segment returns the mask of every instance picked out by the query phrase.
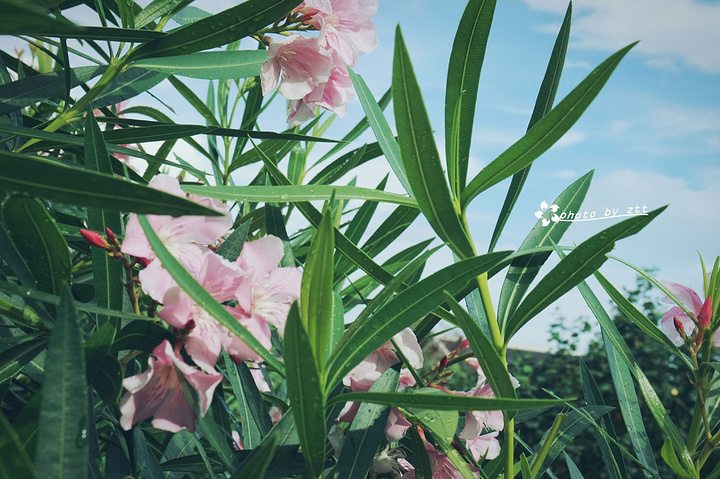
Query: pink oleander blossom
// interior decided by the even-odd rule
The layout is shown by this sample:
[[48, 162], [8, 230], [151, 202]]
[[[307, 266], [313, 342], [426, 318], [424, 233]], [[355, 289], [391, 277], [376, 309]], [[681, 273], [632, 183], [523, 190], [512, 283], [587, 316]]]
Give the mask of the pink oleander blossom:
[[[192, 200], [223, 213], [223, 216], [212, 217], [198, 216], [184, 216], [176, 218], [162, 215], [147, 215], [148, 221], [169, 252], [192, 274], [197, 272], [208, 249], [201, 246], [212, 244], [232, 227], [232, 219], [228, 214], [228, 207], [216, 200], [195, 195], [186, 195], [182, 190], [177, 179], [167, 175], [157, 175], [151, 181], [149, 185], [162, 191]], [[139, 275], [143, 290], [157, 301], [161, 301], [169, 288], [176, 284], [157, 259], [137, 219], [137, 215], [131, 214], [126, 228], [126, 232], [121, 251], [126, 254], [145, 259], [149, 264]]]
[[[696, 292], [690, 288], [679, 284], [667, 281], [663, 281], [664, 286], [692, 313], [701, 326], [708, 327], [712, 317], [712, 301], [709, 296], [704, 303]], [[675, 317], [682, 326], [682, 329], [687, 336], [692, 337], [695, 331], [695, 324], [691, 318], [686, 314], [680, 306], [676, 305], [669, 309], [665, 314], [661, 320], [661, 326], [667, 335], [675, 345], [681, 345], [684, 341], [675, 326]], [[713, 338], [712, 345], [717, 347], [720, 346], [720, 330], [714, 334]], [[674, 304], [676, 303], [666, 295], [660, 300], [665, 303]]]
[[297, 34], [293, 34], [278, 40], [273, 40], [270, 44], [268, 50], [268, 59], [261, 68], [261, 81], [263, 95], [267, 95], [276, 88], [281, 76], [279, 93], [289, 100], [300, 100], [313, 91], [313, 89], [329, 80], [333, 64], [332, 58], [329, 52], [319, 46], [317, 37], [303, 37]]
[[[260, 360], [259, 356], [234, 334], [210, 315], [177, 286], [169, 288], [163, 298], [164, 305], [158, 316], [176, 329], [189, 329], [185, 347], [195, 363], [208, 372], [213, 370], [222, 347], [226, 350], [233, 360]], [[237, 265], [226, 260], [208, 249], [198, 270], [194, 276], [200, 285], [220, 303], [234, 299], [238, 289], [245, 280], [243, 272]], [[267, 350], [271, 347], [270, 330], [267, 324], [258, 318], [246, 316], [235, 308], [225, 307]]]
[[336, 65], [332, 70], [329, 80], [322, 84], [315, 87], [311, 92], [301, 99], [297, 100], [292, 100], [288, 102], [289, 115], [287, 123], [291, 126], [296, 126], [315, 116], [315, 112], [318, 107], [321, 107], [336, 114], [341, 117], [345, 116], [347, 112], [347, 103], [356, 97], [352, 89], [352, 81], [347, 70]]
[[320, 31], [319, 41], [320, 45], [332, 52], [344, 63], [351, 66], [356, 65], [360, 55], [374, 51], [379, 44], [374, 24], [370, 20], [378, 10], [378, 0], [307, 0], [295, 10], [307, 16], [307, 21]]
[[282, 267], [278, 266], [284, 255], [282, 240], [274, 236], [266, 236], [260, 239], [245, 243], [241, 253], [235, 263], [241, 272], [243, 280], [235, 293], [235, 298], [238, 302], [236, 314], [240, 317], [245, 317], [255, 321], [267, 323], [275, 327], [282, 337], [291, 304], [299, 298], [302, 274], [297, 267]]
[[[455, 466], [446, 454], [436, 449], [430, 444], [425, 441], [425, 447], [428, 457], [433, 479], [464, 479], [463, 475]], [[404, 465], [407, 470], [408, 466], [412, 469], [401, 476], [401, 479], [415, 479], [415, 470], [408, 463]], [[476, 467], [468, 464], [473, 476], [477, 478], [479, 471]]]
[[499, 433], [496, 431], [485, 434], [481, 434], [474, 438], [466, 440], [466, 447], [471, 453], [476, 461], [480, 461], [481, 459], [490, 460], [497, 458], [501, 452], [501, 447], [497, 437]]
[[154, 349], [149, 361], [150, 368], [141, 374], [125, 378], [122, 384], [128, 391], [120, 401], [121, 416], [120, 423], [124, 430], [130, 430], [132, 426], [145, 419], [153, 417], [152, 423], [154, 427], [172, 432], [184, 429], [195, 432], [195, 416], [183, 392], [178, 374], [197, 392], [199, 411], [202, 417], [209, 408], [215, 388], [222, 380], [220, 373], [205, 373], [185, 363], [177, 350], [173, 350], [169, 341], [165, 340]]

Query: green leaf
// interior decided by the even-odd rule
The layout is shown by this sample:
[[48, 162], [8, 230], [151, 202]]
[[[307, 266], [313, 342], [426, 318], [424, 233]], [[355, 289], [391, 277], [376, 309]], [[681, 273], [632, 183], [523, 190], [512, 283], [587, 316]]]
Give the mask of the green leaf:
[[[123, 278], [124, 270], [122, 262], [109, 256], [106, 251], [99, 248], [91, 248], [95, 301], [98, 306], [110, 309], [122, 310], [124, 290]], [[112, 166], [106, 146], [99, 127], [92, 112], [88, 112], [85, 124], [85, 167], [92, 171], [112, 175]], [[105, 211], [93, 209], [89, 209], [87, 213], [89, 229], [99, 232], [105, 233], [107, 228], [114, 232], [119, 233], [123, 231], [123, 224], [119, 212]], [[114, 339], [114, 335], [119, 325], [114, 324], [112, 328], [107, 329], [108, 334], [104, 336], [102, 342], [95, 344], [97, 357], [89, 364], [90, 369], [87, 373], [88, 382], [93, 383], [95, 372], [92, 368], [103, 364], [103, 359]], [[111, 321], [110, 317], [103, 315], [97, 317], [97, 323], [100, 328], [106, 322]]]
[[135, 28], [140, 29], [157, 19], [173, 12], [179, 6], [188, 0], [154, 0], [144, 8], [136, 15], [134, 20], [135, 24]]
[[244, 202], [270, 202], [277, 201], [293, 203], [320, 200], [328, 200], [333, 197], [337, 200], [346, 200], [355, 199], [366, 201], [384, 202], [408, 206], [417, 207], [417, 203], [411, 198], [402, 195], [380, 191], [374, 189], [351, 186], [317, 185], [275, 186], [208, 186], [182, 185], [183, 190], [190, 193], [229, 201]]
[[146, 352], [152, 352], [156, 346], [165, 340], [173, 341], [175, 337], [170, 331], [150, 321], [132, 321], [120, 330], [115, 339], [110, 351], [114, 353], [125, 350], [138, 350]]
[[[407, 410], [412, 416], [423, 423], [425, 428], [431, 432], [433, 436], [449, 444], [452, 440], [457, 430], [459, 419], [457, 411], [445, 411], [441, 410], [412, 407], [408, 407]], [[446, 393], [434, 388], [423, 388], [418, 390], [418, 394], [432, 394], [445, 397]]]
[[[524, 256], [514, 259], [509, 268], [502, 286], [498, 303], [498, 319], [503, 329], [514, 312], [542, 267], [550, 256], [551, 251], [547, 251]], [[567, 221], [550, 222], [546, 227], [543, 223], [543, 219], [539, 219], [519, 248], [519, 250], [548, 246], [553, 243], [559, 243], [564, 234], [572, 223]], [[592, 170], [567, 187], [550, 205], [558, 205], [558, 210], [553, 213], [560, 217], [564, 213], [575, 212], [579, 211], [589, 189], [594, 172]]]
[[26, 364], [37, 356], [46, 346], [48, 342], [48, 337], [40, 337], [27, 339], [0, 353], [0, 384], [10, 381]]
[[264, 437], [272, 427], [272, 423], [264, 404], [260, 393], [248, 367], [242, 362], [235, 364], [227, 353], [223, 351], [225, 366], [240, 412], [240, 421], [242, 425], [242, 443], [244, 449], [253, 449], [259, 445]]
[[[609, 441], [600, 431], [596, 430], [595, 432], [597, 443], [600, 449], [608, 476], [610, 478], [628, 478], [627, 473], [620, 448]], [[584, 396], [588, 405], [592, 405], [605, 406], [606, 405], [599, 388], [585, 362], [580, 358], [580, 366], [581, 380]], [[613, 424], [609, 417], [603, 416], [598, 420], [598, 424], [602, 430], [613, 439], [617, 441], [617, 438]]]
[[336, 396], [327, 401], [326, 407], [343, 402], [366, 402], [408, 408], [418, 408], [457, 411], [514, 411], [558, 405], [566, 402], [566, 400], [548, 399], [519, 399], [491, 398], [445, 394], [440, 395], [420, 392], [416, 393], [410, 392], [391, 393], [369, 392], [351, 392]]
[[578, 467], [575, 463], [565, 451], [562, 452], [565, 458], [568, 469], [568, 474], [569, 472], [570, 479], [585, 479]]
[[8, 196], [2, 204], [2, 219], [13, 243], [24, 260], [33, 276], [39, 289], [52, 294], [59, 295], [65, 285], [70, 283], [70, 262], [69, 249], [67, 244], [44, 205], [38, 199], [21, 196]]
[[300, 316], [307, 332], [311, 348], [318, 363], [319, 372], [323, 371], [326, 352], [329, 347], [330, 336], [332, 329], [333, 290], [333, 269], [334, 235], [332, 207], [326, 204], [321, 222], [318, 226], [309, 249], [303, 271], [300, 298]]
[[168, 74], [137, 68], [139, 69], [130, 69], [117, 76], [102, 92], [102, 94], [95, 98], [92, 103], [92, 108], [98, 109], [106, 106], [115, 105], [138, 95], [152, 88], [167, 78]]
[[671, 352], [677, 356], [691, 368], [692, 366], [689, 359], [669, 338], [654, 322], [649, 319], [641, 312], [616, 289], [600, 272], [596, 272], [594, 276], [613, 301], [624, 315], [650, 337], [661, 344]]
[[383, 154], [377, 142], [369, 144], [366, 144], [341, 156], [329, 164], [306, 183], [310, 184], [330, 184], [335, 182], [358, 166], [378, 157]]
[[277, 438], [273, 436], [256, 448], [250, 456], [242, 463], [240, 467], [232, 477], [233, 479], [254, 478], [263, 478], [272, 461], [278, 446]]
[[[48, 99], [62, 96], [66, 87], [64, 70], [49, 73], [31, 76], [0, 85], [0, 115], [6, 114]], [[71, 87], [75, 87], [88, 81], [104, 72], [105, 67], [88, 66], [75, 68], [70, 71]]]
[[135, 449], [135, 476], [147, 479], [164, 479], [164, 474], [157, 459], [152, 452], [145, 438], [145, 433], [141, 427], [133, 428], [133, 442]]
[[399, 26], [396, 31], [395, 53], [393, 65], [393, 103], [402, 159], [410, 186], [422, 212], [439, 237], [461, 258], [474, 257], [474, 249], [460, 220], [458, 206], [452, 200], [442, 171], [442, 167], [429, 119]]
[[0, 463], [0, 479], [15, 479], [19, 478], [28, 479], [39, 479], [33, 463], [21, 443], [17, 434], [2, 412], [0, 410], [0, 455], [3, 459]]
[[[449, 63], [445, 96], [445, 141], [447, 164], [447, 171], [451, 187], [457, 198], [462, 191], [466, 181], [478, 89], [482, 66], [496, 3], [496, 0], [470, 0], [466, 6], [460, 21], [454, 40]], [[449, 134], [457, 130], [457, 135]]]
[[507, 341], [523, 326], [541, 311], [597, 270], [607, 259], [606, 254], [613, 249], [615, 242], [626, 237], [636, 234], [666, 208], [662, 207], [644, 216], [638, 216], [627, 219], [596, 234], [579, 245], [548, 273], [527, 296], [507, 322], [505, 337]]
[[169, 252], [155, 232], [145, 216], [140, 215], [138, 220], [153, 250], [159, 259], [163, 267], [167, 270], [183, 291], [189, 295], [192, 300], [220, 323], [244, 342], [265, 361], [267, 365], [282, 373], [284, 369], [279, 361], [245, 328], [209, 293], [205, 290]]
[[458, 292], [473, 278], [500, 263], [509, 253], [499, 252], [464, 260], [442, 269], [406, 289], [378, 310], [366, 320], [361, 322], [357, 321], [348, 329], [329, 359], [327, 381], [328, 389], [332, 388], [359, 363], [394, 335], [401, 331], [444, 302], [444, 289], [453, 294]]
[[176, 89], [187, 101], [191, 105], [195, 108], [206, 121], [208, 125], [219, 126], [219, 124], [214, 114], [208, 107], [195, 93], [195, 92], [181, 81], [171, 75], [168, 78], [169, 81]]
[[[528, 131], [544, 116], [550, 111], [554, 102], [565, 60], [569, 40], [572, 12], [572, 2], [568, 6], [564, 20], [557, 37], [536, 101], [533, 113], [528, 126]], [[489, 247], [489, 252], [494, 249], [529, 174], [532, 163], [525, 168], [514, 174], [494, 230]]]
[[[385, 427], [390, 411], [390, 407], [376, 404], [365, 403], [360, 405], [345, 439], [335, 472], [335, 476], [339, 479], [365, 479], [372, 464], [376, 452], [384, 434]], [[370, 392], [397, 392], [399, 381], [399, 371], [389, 367], [373, 384], [370, 388]]]
[[445, 293], [445, 299], [450, 306], [474, 353], [490, 386], [496, 397], [511, 398], [517, 398], [513, 384], [504, 361], [490, 339], [483, 333], [479, 326], [462, 306], [456, 301], [452, 295]]
[[202, 52], [179, 56], [138, 60], [132, 64], [133, 68], [141, 68], [161, 73], [203, 79], [235, 79], [252, 77], [260, 75], [260, 68], [267, 59], [267, 52], [263, 50], [236, 50], [234, 51], [222, 51]]
[[322, 472], [325, 454], [326, 426], [324, 411], [324, 403], [323, 388], [319, 372], [319, 368], [310, 340], [301, 319], [297, 304], [295, 302], [291, 307], [286, 324], [283, 345], [283, 351], [287, 369], [287, 391], [297, 427], [299, 439], [310, 477], [319, 477]]
[[[386, 158], [390, 166], [406, 192], [413, 197], [413, 192], [410, 185], [401, 156], [400, 147], [394, 136], [378, 102], [377, 103], [362, 77], [350, 69], [349, 71], [360, 102], [365, 112], [368, 121], [378, 142], [379, 146]], [[393, 88], [389, 91], [393, 93]]]
[[[542, 477], [545, 472], [555, 459], [565, 448], [570, 443], [581, 433], [588, 428], [592, 424], [587, 416], [596, 421], [608, 413], [615, 408], [604, 406], [587, 406], [570, 412], [562, 424], [559, 431], [556, 439], [552, 444], [543, 462], [538, 470], [537, 477]], [[547, 438], [544, 436], [541, 443]]]
[[242, 250], [243, 246], [251, 227], [251, 221], [248, 220], [233, 231], [229, 237], [223, 241], [216, 251], [216, 255], [217, 253], [229, 261], [234, 262], [239, 256]]
[[107, 175], [65, 166], [39, 158], [0, 151], [0, 187], [13, 191], [19, 191], [62, 203], [114, 211], [121, 211], [150, 214], [178, 215], [196, 215], [217, 216], [221, 213], [188, 200], [148, 187], [131, 183], [126, 180]]
[[273, 23], [299, 5], [300, 0], [251, 0], [212, 16], [204, 18], [176, 30], [162, 38], [146, 43], [133, 52], [130, 59], [135, 60], [150, 57], [158, 57], [180, 55], [186, 55], [203, 50], [225, 45], [255, 33], [264, 27]]
[[662, 447], [661, 451], [661, 455], [666, 464], [682, 478], [692, 478], [693, 476], [683, 469], [682, 465], [681, 465], [673, 448], [672, 443], [669, 439], [666, 439]]
[[100, 398], [108, 405], [116, 404], [123, 390], [122, 384], [124, 376], [123, 371], [123, 367], [119, 361], [113, 356], [107, 355], [104, 359], [99, 370], [92, 383]]
[[592, 72], [554, 108], [546, 115], [524, 136], [483, 169], [468, 185], [461, 195], [461, 206], [464, 211], [472, 199], [482, 192], [499, 182], [523, 169], [551, 147], [573, 126], [597, 95], [621, 60], [636, 43], [633, 43], [612, 55]]
[[39, 418], [39, 429], [35, 462], [38, 474], [42, 478], [56, 478], [79, 479], [85, 478], [87, 474], [88, 446], [87, 441], [87, 389], [84, 367], [85, 362], [81, 331], [77, 323], [77, 314], [73, 306], [70, 289], [64, 289], [46, 359], [42, 401]]

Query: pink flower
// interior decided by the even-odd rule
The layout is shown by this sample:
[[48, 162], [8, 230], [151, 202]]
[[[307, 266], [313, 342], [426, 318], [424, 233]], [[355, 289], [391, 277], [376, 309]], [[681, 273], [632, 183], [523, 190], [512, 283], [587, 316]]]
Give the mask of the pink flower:
[[[430, 444], [425, 441], [425, 447], [428, 457], [433, 479], [464, 479], [462, 474], [454, 465], [447, 455], [436, 449]], [[403, 475], [400, 479], [416, 479], [414, 468]], [[468, 465], [474, 476], [478, 477], [479, 470], [472, 465]]]
[[333, 68], [330, 77], [328, 81], [315, 87], [311, 92], [301, 99], [289, 101], [288, 106], [290, 113], [288, 120], [289, 126], [295, 126], [300, 124], [309, 119], [314, 117], [317, 107], [321, 107], [329, 111], [335, 112], [339, 117], [344, 117], [347, 112], [347, 103], [354, 99], [355, 95], [352, 89], [352, 81], [346, 69], [336, 65]]
[[197, 393], [200, 416], [204, 416], [211, 402], [215, 388], [223, 378], [219, 373], [209, 374], [194, 368], [184, 362], [178, 351], [174, 351], [169, 341], [165, 340], [153, 350], [153, 354], [149, 360], [150, 369], [141, 374], [123, 379], [123, 385], [128, 391], [121, 400], [120, 407], [122, 415], [119, 423], [127, 431], [135, 424], [150, 417], [154, 418], [152, 422], [154, 427], [172, 432], [184, 429], [194, 432], [195, 426], [195, 416], [183, 392], [178, 374], [182, 374], [183, 378]]
[[[187, 198], [226, 214], [216, 217], [192, 216], [184, 216], [177, 218], [161, 215], [147, 215], [148, 221], [169, 252], [192, 274], [197, 272], [207, 249], [200, 246], [212, 244], [232, 227], [232, 219], [228, 214], [228, 207], [216, 200], [189, 194]], [[162, 267], [143, 232], [135, 214], [131, 214], [127, 225], [125, 237], [121, 249], [123, 253], [148, 260], [149, 264], [139, 275], [144, 291], [158, 301], [162, 301], [166, 291], [176, 283]], [[187, 197], [181, 189], [178, 180], [168, 175], [157, 175], [148, 184], [162, 191], [182, 197]]]
[[319, 42], [321, 46], [333, 52], [344, 64], [352, 66], [356, 65], [360, 55], [371, 52], [376, 49], [379, 43], [374, 24], [370, 20], [377, 10], [378, 6], [378, 0], [307, 0], [295, 10], [309, 16], [309, 21], [320, 33]]
[[[709, 296], [704, 303], [696, 292], [690, 288], [679, 284], [667, 281], [662, 282], [695, 317], [699, 324], [704, 329], [708, 327], [712, 318], [712, 301]], [[691, 318], [686, 314], [680, 306], [676, 305], [667, 311], [661, 320], [661, 325], [667, 335], [675, 345], [681, 345], [684, 341], [675, 326], [675, 318], [681, 324], [683, 332], [691, 338], [695, 331], [695, 324]], [[720, 346], [720, 330], [714, 334], [712, 344], [717, 347]], [[661, 301], [666, 303], [675, 304], [674, 301], [667, 296], [663, 296]]]
[[466, 440], [466, 447], [472, 454], [476, 461], [480, 461], [481, 459], [490, 460], [497, 458], [500, 454], [501, 448], [498, 440], [497, 439], [499, 432], [495, 431], [486, 434], [482, 434], [472, 439]]
[[278, 40], [274, 40], [270, 43], [268, 51], [268, 59], [263, 65], [261, 71], [261, 81], [263, 95], [267, 95], [277, 87], [278, 77], [282, 77], [279, 93], [289, 100], [300, 100], [314, 90], [313, 89], [329, 80], [333, 63], [330, 53], [320, 47], [317, 38], [302, 37], [296, 33]]
[[[222, 347], [235, 361], [246, 360], [260, 360], [259, 356], [234, 334], [212, 317], [177, 286], [169, 288], [163, 298], [164, 306], [158, 316], [177, 329], [190, 329], [185, 348], [196, 364], [206, 371], [213, 371]], [[235, 298], [236, 292], [245, 279], [241, 269], [208, 249], [198, 270], [194, 276], [198, 283], [218, 301], [222, 303]], [[270, 349], [271, 345], [269, 328], [265, 322], [257, 318], [247, 317], [235, 308], [225, 307], [266, 349]]]
[[267, 236], [260, 239], [245, 243], [241, 253], [235, 264], [241, 272], [243, 281], [237, 289], [235, 294], [238, 304], [235, 314], [239, 317], [245, 317], [248, 321], [263, 322], [274, 326], [278, 332], [282, 336], [291, 304], [299, 298], [302, 274], [296, 267], [277, 267], [284, 254], [282, 241], [274, 236]]

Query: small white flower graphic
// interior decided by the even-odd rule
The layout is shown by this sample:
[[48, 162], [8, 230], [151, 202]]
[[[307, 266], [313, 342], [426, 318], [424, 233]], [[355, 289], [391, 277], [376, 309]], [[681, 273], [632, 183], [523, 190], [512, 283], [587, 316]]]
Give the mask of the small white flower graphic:
[[[557, 204], [548, 205], [546, 201], [542, 201], [540, 205], [540, 210], [535, 212], [535, 217], [542, 220], [542, 226], [547, 227], [551, 222], [556, 223], [560, 222], [560, 217], [555, 213], [559, 208]], [[549, 219], [543, 216], [548, 208], [552, 214]]]

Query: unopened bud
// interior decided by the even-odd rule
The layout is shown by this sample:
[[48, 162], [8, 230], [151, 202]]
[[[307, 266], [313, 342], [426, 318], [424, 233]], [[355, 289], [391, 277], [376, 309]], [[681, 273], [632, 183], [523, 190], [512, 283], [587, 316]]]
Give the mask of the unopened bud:
[[80, 232], [86, 242], [91, 245], [107, 250], [111, 247], [104, 238], [98, 233], [94, 231], [84, 229], [80, 229]]
[[469, 347], [469, 341], [466, 339], [464, 339], [461, 343], [458, 349], [461, 350], [465, 349]]
[[684, 342], [688, 337], [684, 330], [683, 324], [682, 323], [677, 317], [673, 317], [673, 321], [675, 329], [683, 340]]
[[144, 268], [148, 266], [149, 265], [151, 261], [145, 258], [137, 257], [135, 259], [135, 263], [136, 263]]
[[111, 242], [115, 243], [117, 242], [117, 238], [114, 232], [108, 227], [105, 228], [107, 236], [107, 237]]
[[710, 296], [708, 296], [705, 301], [697, 317], [698, 322], [698, 326], [702, 329], [707, 329], [710, 325], [712, 318], [712, 300]]
[[439, 371], [441, 371], [445, 369], [447, 367], [448, 363], [448, 357], [444, 355], [440, 361], [439, 367]]

